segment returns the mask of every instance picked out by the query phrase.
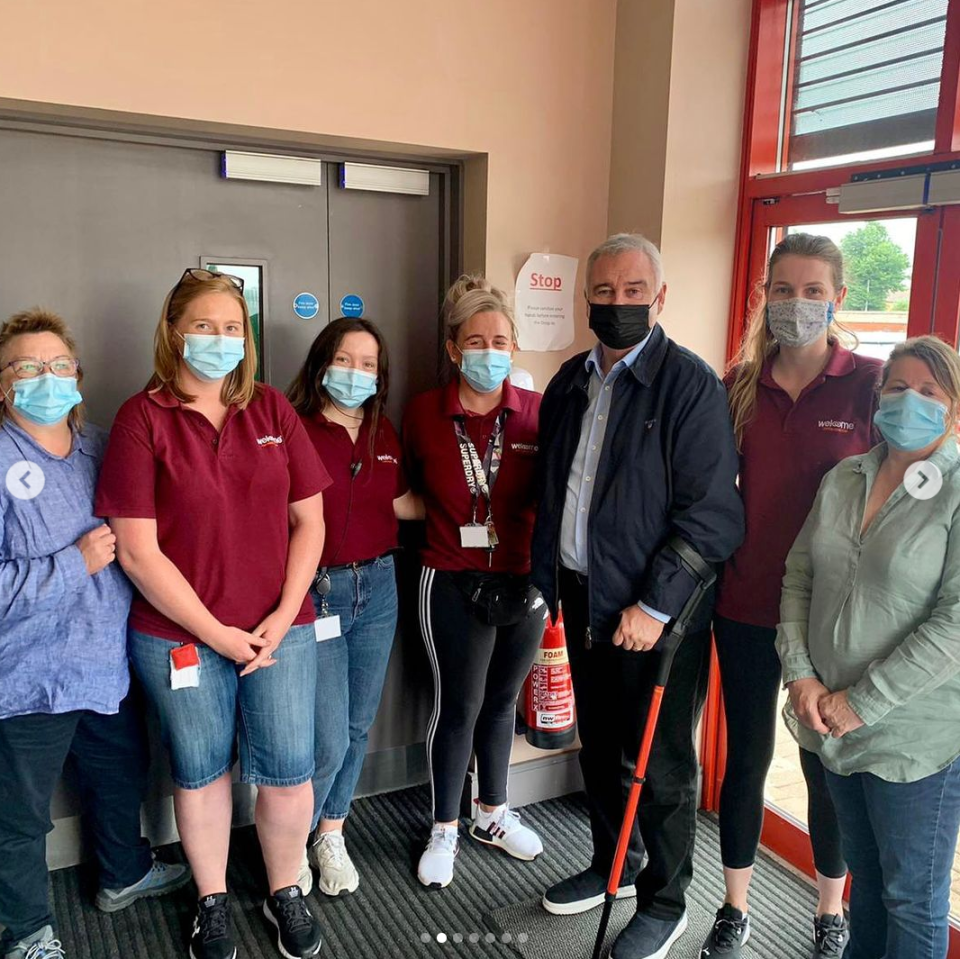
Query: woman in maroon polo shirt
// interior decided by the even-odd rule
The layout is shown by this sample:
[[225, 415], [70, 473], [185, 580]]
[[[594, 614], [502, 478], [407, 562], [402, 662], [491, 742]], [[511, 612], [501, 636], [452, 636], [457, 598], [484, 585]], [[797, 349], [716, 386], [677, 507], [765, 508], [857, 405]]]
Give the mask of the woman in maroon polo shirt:
[[438, 889], [450, 883], [458, 847], [458, 820], [460, 801], [471, 752], [476, 754], [480, 801], [469, 833], [478, 841], [497, 846], [519, 859], [532, 860], [543, 850], [540, 840], [507, 805], [507, 782], [516, 700], [541, 639], [547, 608], [529, 579], [530, 542], [534, 517], [534, 470], [540, 395], [513, 387], [508, 380], [517, 335], [505, 296], [482, 278], [463, 276], [452, 287], [445, 298], [446, 350], [456, 374], [449, 385], [415, 397], [405, 412], [403, 435], [406, 462], [412, 487], [423, 496], [426, 509], [426, 544], [420, 590], [421, 627], [434, 675], [435, 699], [427, 740], [433, 797], [433, 829], [417, 870], [421, 883]]
[[277, 929], [279, 949], [287, 956], [314, 956], [320, 948], [319, 926], [305, 905], [298, 883], [313, 805], [311, 778], [314, 770], [315, 614], [308, 592], [323, 547], [324, 529], [321, 491], [331, 482], [294, 410], [279, 391], [255, 382], [256, 346], [240, 279], [188, 269], [166, 298], [155, 336], [154, 375], [145, 389], [123, 404], [113, 426], [96, 499], [96, 513], [111, 520], [121, 565], [140, 591], [131, 611], [129, 649], [132, 664], [157, 712], [170, 756], [178, 830], [201, 897], [188, 953], [194, 959], [234, 959], [237, 949], [230, 932], [225, 876], [231, 824], [231, 768], [239, 752], [242, 782], [257, 784], [256, 823], [270, 887], [263, 913]]
[[398, 606], [393, 554], [397, 547], [398, 519], [422, 518], [422, 503], [406, 488], [398, 438], [384, 411], [390, 378], [386, 345], [378, 328], [366, 319], [339, 318], [326, 326], [313, 342], [305, 363], [287, 393], [334, 482], [324, 495], [326, 539], [312, 596], [318, 616], [318, 676], [316, 700], [316, 768], [313, 779], [314, 801], [313, 828], [309, 857], [319, 874], [319, 888], [330, 897], [357, 890], [359, 875], [344, 845], [343, 828], [365, 756], [369, 730], [376, 716], [396, 628]]
[[[881, 361], [855, 354], [842, 344], [851, 339], [833, 318], [845, 298], [842, 254], [828, 237], [792, 233], [778, 244], [769, 259], [763, 301], [752, 317], [741, 350], [725, 379], [740, 455], [739, 485], [746, 511], [746, 538], [722, 572], [714, 623], [727, 723], [727, 763], [720, 800], [720, 826], [726, 897], [706, 944], [711, 956], [738, 956], [749, 934], [747, 895], [763, 819], [765, 778], [774, 753], [777, 703], [782, 668], [774, 646], [786, 556], [809, 512], [822, 477], [843, 458], [868, 450], [874, 442], [873, 418]], [[809, 827], [816, 867], [819, 899], [814, 920], [815, 956], [840, 956], [849, 937], [841, 903], [846, 874], [836, 818], [818, 757], [801, 749], [800, 759], [808, 790]]]

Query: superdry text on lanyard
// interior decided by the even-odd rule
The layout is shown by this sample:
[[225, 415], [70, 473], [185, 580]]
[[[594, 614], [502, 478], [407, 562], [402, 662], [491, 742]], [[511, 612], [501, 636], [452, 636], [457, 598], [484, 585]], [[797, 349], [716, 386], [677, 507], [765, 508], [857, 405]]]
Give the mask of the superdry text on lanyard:
[[505, 416], [506, 411], [501, 411], [496, 420], [482, 462], [472, 441], [467, 433], [463, 417], [458, 417], [454, 419], [455, 430], [461, 453], [461, 459], [468, 488], [473, 498], [470, 527], [478, 528], [478, 508], [480, 495], [486, 500], [486, 518], [484, 524], [486, 531], [485, 547], [492, 551], [498, 542], [493, 519], [491, 497], [498, 474], [502, 457]]

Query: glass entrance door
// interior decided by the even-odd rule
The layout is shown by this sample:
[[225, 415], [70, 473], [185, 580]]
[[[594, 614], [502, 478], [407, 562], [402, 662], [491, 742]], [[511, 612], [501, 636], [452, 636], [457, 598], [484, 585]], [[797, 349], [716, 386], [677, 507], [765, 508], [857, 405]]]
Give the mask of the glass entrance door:
[[[839, 216], [836, 206], [826, 202], [825, 194], [786, 198], [776, 203], [755, 202], [750, 254], [750, 287], [759, 297], [767, 260], [774, 246], [788, 233], [805, 232], [829, 236], [844, 251], [847, 300], [837, 318], [856, 338], [855, 352], [885, 360], [894, 345], [908, 337], [933, 333], [956, 346], [960, 313], [960, 207], [872, 214], [869, 218]], [[766, 813], [762, 841], [764, 845], [812, 876], [813, 865], [807, 830], [807, 797], [796, 744], [782, 723], [778, 724], [775, 756], [765, 786]], [[725, 730], [721, 712], [717, 719], [720, 741], [715, 757], [716, 778], [705, 791], [708, 806], [716, 807], [725, 759]], [[960, 922], [960, 854], [953, 872], [952, 914]], [[781, 707], [787, 697], [781, 692]]]

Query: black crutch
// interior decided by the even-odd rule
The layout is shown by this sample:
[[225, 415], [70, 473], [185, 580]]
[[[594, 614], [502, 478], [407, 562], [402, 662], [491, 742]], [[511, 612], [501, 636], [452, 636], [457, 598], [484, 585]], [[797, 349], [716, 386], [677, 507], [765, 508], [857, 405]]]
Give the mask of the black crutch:
[[613, 903], [616, 899], [648, 764], [663, 697], [675, 655], [697, 608], [716, 578], [715, 570], [691, 547], [679, 537], [673, 537], [667, 544], [677, 555], [683, 567], [697, 583], [696, 587], [666, 635], [662, 637], [653, 651], [661, 656], [651, 698], [640, 748], [627, 801], [617, 847], [609, 878], [592, 959], [600, 959]]

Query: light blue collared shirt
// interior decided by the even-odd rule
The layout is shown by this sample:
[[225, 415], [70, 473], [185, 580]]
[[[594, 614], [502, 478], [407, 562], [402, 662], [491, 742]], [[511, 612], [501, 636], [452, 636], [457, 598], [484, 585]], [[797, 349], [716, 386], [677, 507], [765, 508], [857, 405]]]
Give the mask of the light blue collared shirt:
[[[585, 366], [590, 374], [588, 385], [589, 404], [583, 415], [578, 445], [569, 473], [561, 528], [560, 561], [564, 567], [588, 575], [588, 521], [596, 474], [602, 452], [615, 383], [621, 373], [634, 365], [650, 339], [649, 333], [637, 346], [615, 363], [605, 378], [601, 368], [601, 344], [597, 344], [585, 360]], [[670, 617], [643, 604], [637, 603], [646, 612], [665, 624]]]

